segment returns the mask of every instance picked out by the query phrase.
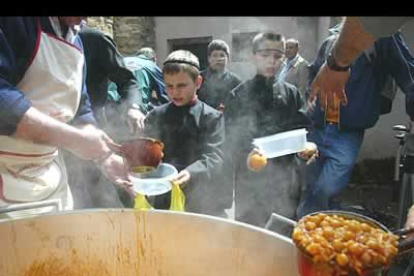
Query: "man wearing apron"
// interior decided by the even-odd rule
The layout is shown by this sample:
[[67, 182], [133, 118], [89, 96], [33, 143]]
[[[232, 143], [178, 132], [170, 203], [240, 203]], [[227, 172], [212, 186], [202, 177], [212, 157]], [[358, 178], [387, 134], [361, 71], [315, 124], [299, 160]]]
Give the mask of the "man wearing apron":
[[[34, 202], [52, 199], [59, 199], [64, 210], [73, 209], [73, 200], [68, 186], [65, 166], [58, 149], [63, 148], [83, 159], [96, 161], [105, 175], [112, 181], [129, 190], [126, 168], [121, 157], [111, 152], [106, 143], [110, 138], [103, 132], [96, 128], [85, 86], [85, 68], [82, 44], [74, 29], [81, 21], [82, 17], [45, 17], [41, 18], [23, 17], [1, 17], [0, 22], [0, 208], [4, 208], [12, 204]], [[9, 213], [10, 217], [47, 212], [52, 209], [48, 207], [34, 210]], [[78, 127], [69, 126], [69, 122]]]

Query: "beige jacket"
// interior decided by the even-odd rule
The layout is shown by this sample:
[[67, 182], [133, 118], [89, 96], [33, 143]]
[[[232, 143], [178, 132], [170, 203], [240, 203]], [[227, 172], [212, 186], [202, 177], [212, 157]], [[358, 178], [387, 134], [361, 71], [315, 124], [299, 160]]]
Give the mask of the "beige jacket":
[[[302, 97], [305, 102], [306, 100], [306, 95], [305, 97], [307, 83], [308, 81], [308, 70], [307, 65], [310, 63], [307, 61], [302, 57], [298, 54], [297, 54], [292, 65], [287, 73], [285, 78], [285, 82], [289, 83], [297, 87], [300, 92]], [[277, 79], [279, 75], [283, 68], [283, 67], [287, 65], [285, 61], [277, 73], [276, 75]]]

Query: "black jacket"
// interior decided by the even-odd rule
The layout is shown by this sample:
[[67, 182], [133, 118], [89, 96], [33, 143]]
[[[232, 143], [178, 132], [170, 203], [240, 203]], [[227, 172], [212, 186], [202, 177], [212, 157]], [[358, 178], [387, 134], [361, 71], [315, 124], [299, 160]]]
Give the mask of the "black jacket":
[[201, 72], [203, 79], [202, 85], [198, 91], [198, 98], [214, 108], [217, 108], [220, 104], [224, 104], [228, 96], [232, 89], [233, 89], [242, 82], [238, 76], [231, 72], [227, 70], [222, 74], [216, 73], [209, 69], [207, 69]]
[[246, 81], [231, 91], [230, 95], [226, 103], [225, 113], [227, 139], [226, 140], [226, 149], [231, 149], [242, 162], [246, 162], [246, 158], [252, 147], [251, 143], [253, 139], [285, 131], [301, 128], [306, 128], [310, 123], [305, 113], [303, 100], [299, 92], [296, 87], [287, 83], [266, 78], [257, 74], [254, 78]]
[[[87, 72], [86, 83], [93, 111], [99, 116], [107, 101], [108, 91], [108, 84], [110, 80], [117, 84], [119, 94], [123, 100], [127, 100], [132, 103], [140, 103], [141, 98], [138, 88], [137, 82], [132, 72], [126, 68], [122, 56], [117, 49], [114, 41], [108, 36], [97, 30], [84, 26], [79, 34], [82, 40], [84, 48], [87, 67]], [[138, 102], [135, 98], [138, 97]]]
[[172, 164], [176, 167], [178, 171], [186, 169], [190, 172], [192, 179], [196, 180], [201, 177], [206, 177], [210, 178], [214, 170], [222, 164], [223, 160], [222, 146], [224, 142], [224, 120], [222, 114], [201, 101], [197, 100], [194, 105], [190, 106], [178, 107], [171, 102], [155, 108], [147, 116], [145, 123], [145, 135], [161, 140], [165, 144], [163, 162]]
[[[161, 140], [165, 145], [163, 162], [173, 164], [179, 171], [186, 169], [190, 172], [191, 178], [189, 185], [183, 190], [186, 195], [186, 211], [214, 214], [214, 210], [219, 205], [215, 198], [221, 196], [224, 190], [220, 186], [214, 185], [218, 169], [223, 165], [223, 157], [222, 146], [224, 142], [224, 120], [222, 114], [201, 101], [197, 100], [194, 105], [190, 106], [178, 107], [171, 102], [155, 108], [147, 116], [145, 123], [145, 135]], [[154, 207], [157, 208], [167, 209], [170, 205], [170, 194], [165, 194], [156, 197]]]

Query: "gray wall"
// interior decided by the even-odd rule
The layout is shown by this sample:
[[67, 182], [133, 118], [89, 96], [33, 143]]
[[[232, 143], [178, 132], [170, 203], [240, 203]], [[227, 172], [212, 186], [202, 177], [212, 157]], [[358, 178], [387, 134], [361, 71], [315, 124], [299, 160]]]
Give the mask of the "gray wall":
[[[165, 59], [168, 54], [168, 50], [167, 39], [211, 36], [215, 39], [222, 39], [228, 43], [231, 50], [232, 44], [232, 33], [263, 31], [271, 30], [282, 34], [288, 38], [293, 37], [298, 39], [301, 44], [301, 53], [307, 60], [312, 60], [315, 56], [319, 43], [327, 33], [327, 29], [329, 25], [329, 18], [317, 17], [155, 17], [155, 30], [157, 54], [160, 62]], [[254, 75], [254, 69], [249, 62], [229, 62], [229, 68], [244, 79], [248, 78]]]

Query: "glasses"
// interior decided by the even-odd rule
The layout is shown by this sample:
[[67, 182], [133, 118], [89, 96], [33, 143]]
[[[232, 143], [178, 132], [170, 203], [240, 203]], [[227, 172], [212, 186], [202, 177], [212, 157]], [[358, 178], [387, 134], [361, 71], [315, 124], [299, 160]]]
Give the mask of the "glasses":
[[257, 50], [256, 53], [257, 54], [264, 58], [272, 57], [277, 60], [279, 60], [283, 58], [284, 56], [284, 52], [278, 49], [260, 49], [262, 50]]
[[227, 58], [227, 55], [223, 54], [215, 54], [211, 55], [211, 58], [214, 59], [223, 59]]

